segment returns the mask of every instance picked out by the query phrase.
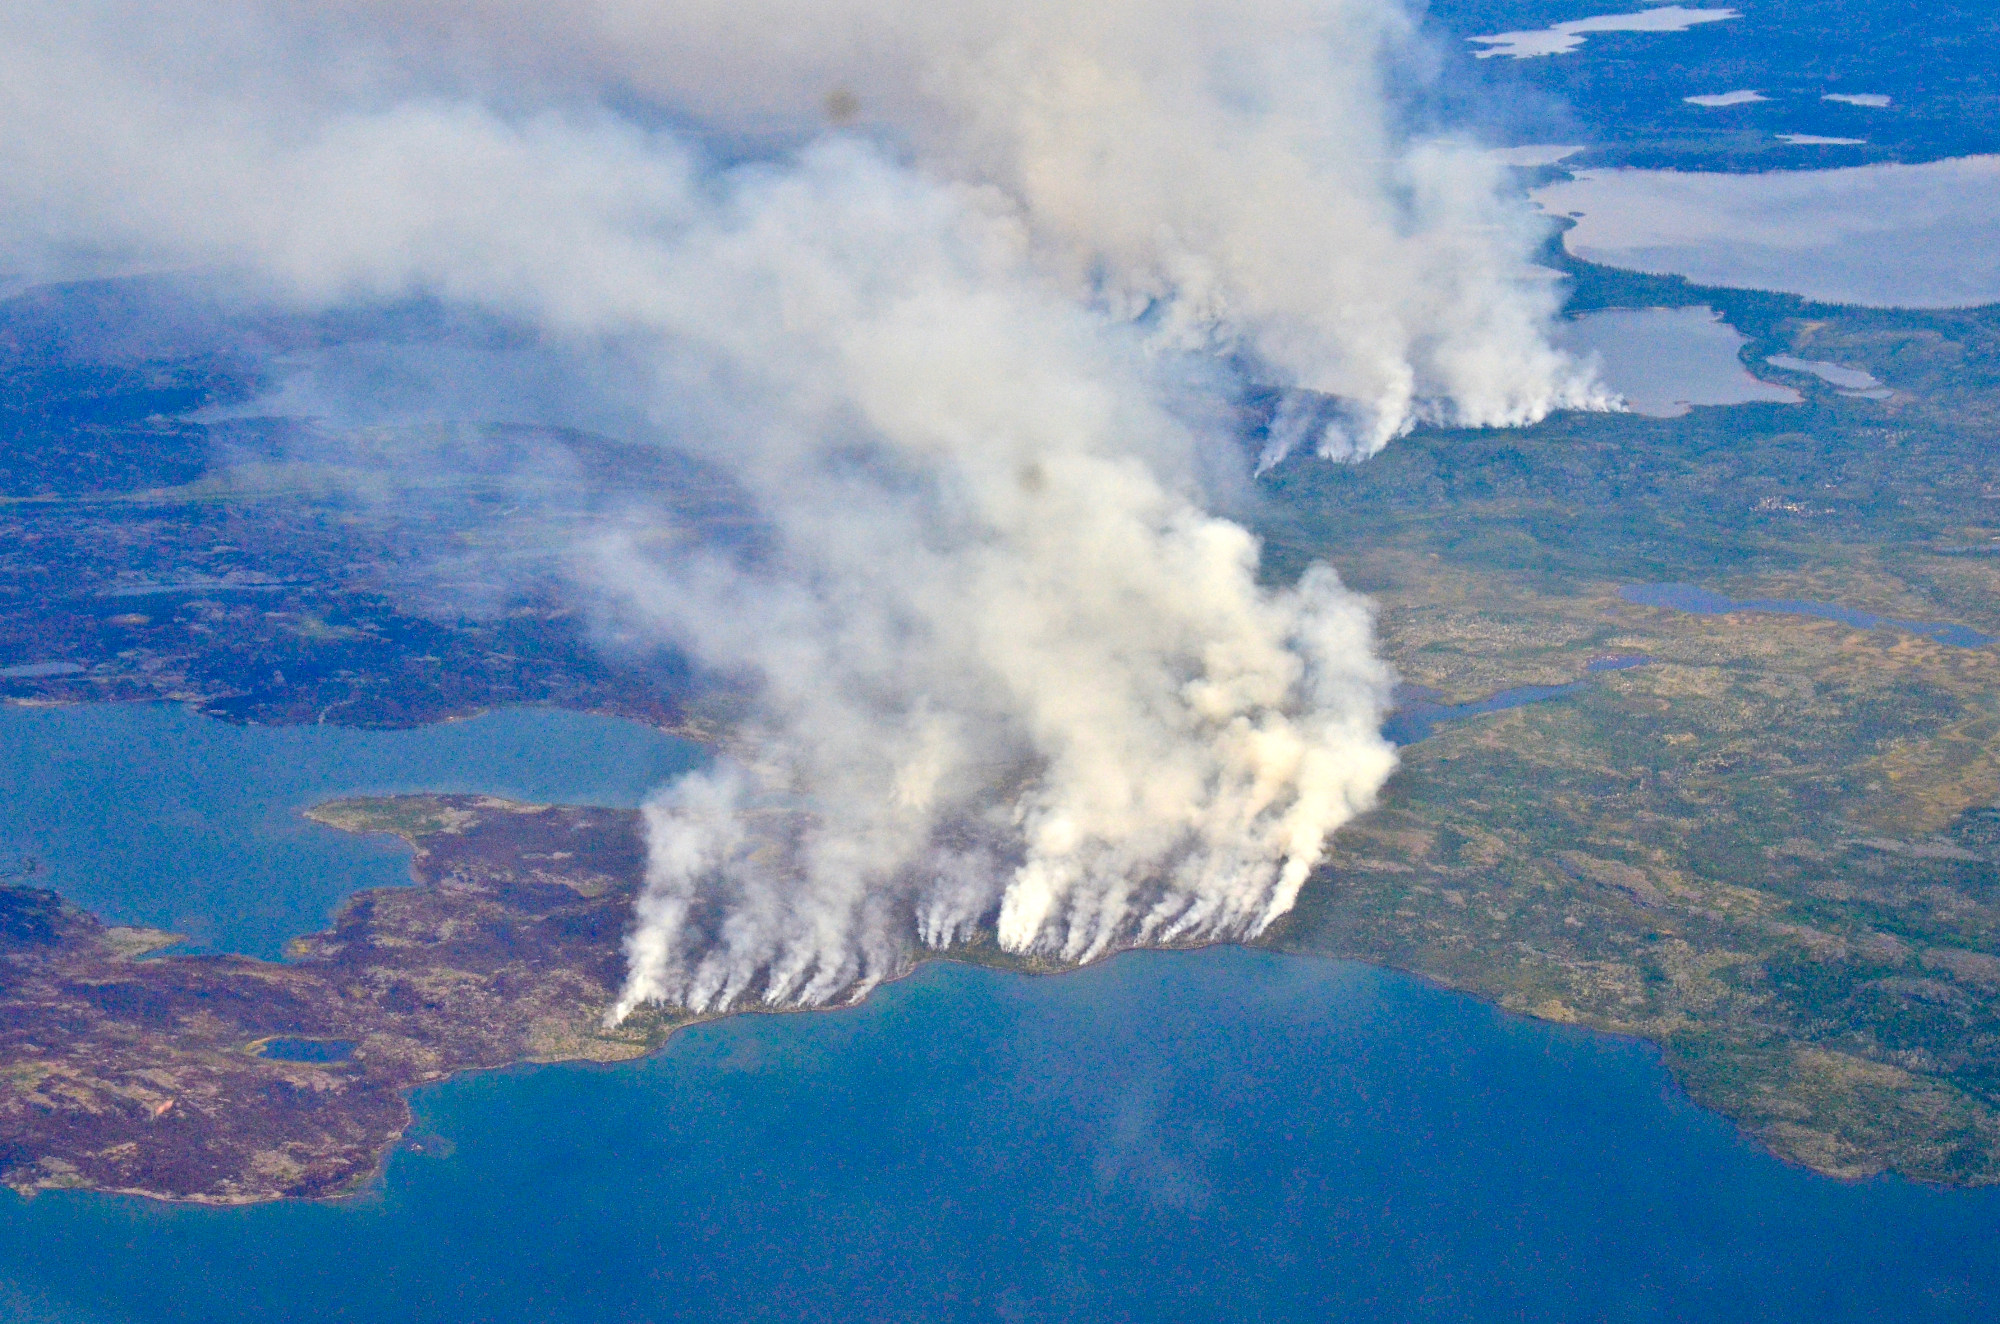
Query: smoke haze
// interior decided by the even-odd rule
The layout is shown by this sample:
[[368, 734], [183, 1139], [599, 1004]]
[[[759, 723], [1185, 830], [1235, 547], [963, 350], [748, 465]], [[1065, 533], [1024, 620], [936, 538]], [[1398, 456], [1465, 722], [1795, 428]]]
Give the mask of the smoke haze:
[[600, 407], [729, 475], [769, 532], [754, 549], [693, 546], [645, 491], [569, 558], [609, 628], [661, 638], [744, 685], [752, 703], [717, 768], [665, 789], [646, 810], [652, 858], [619, 1015], [650, 999], [697, 1007], [841, 999], [905, 969], [917, 950], [993, 936], [1005, 950], [1074, 962], [1134, 943], [1255, 935], [1290, 907], [1332, 830], [1369, 806], [1395, 761], [1378, 731], [1393, 680], [1373, 652], [1370, 608], [1322, 566], [1288, 587], [1260, 583], [1256, 539], [1218, 511], [1241, 485], [1234, 399], [1250, 380], [1282, 393], [1265, 463], [1300, 445], [1358, 460], [1420, 422], [1505, 426], [1613, 401], [1546, 337], [1556, 293], [1527, 269], [1539, 226], [1472, 144], [1398, 139], [1385, 80], [1407, 65], [1409, 25], [1394, 7], [1352, 1], [1113, 4], [450, 3], [218, 3], [201, 6], [19, 3], [0, 18], [0, 238], [18, 268], [44, 274], [169, 268], [210, 272], [244, 299], [308, 309], [421, 294], [518, 321], [607, 398]]

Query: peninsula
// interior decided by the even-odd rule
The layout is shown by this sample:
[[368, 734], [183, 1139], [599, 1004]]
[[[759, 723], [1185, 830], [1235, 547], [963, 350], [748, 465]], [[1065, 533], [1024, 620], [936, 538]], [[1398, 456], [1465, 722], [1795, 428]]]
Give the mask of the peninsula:
[[410, 1122], [409, 1089], [459, 1072], [526, 1062], [630, 1059], [657, 1045], [678, 1021], [645, 1012], [608, 1031], [601, 1020], [623, 974], [620, 941], [644, 864], [636, 812], [527, 805], [485, 798], [417, 796], [331, 802], [312, 815], [350, 831], [399, 833], [413, 843], [418, 886], [367, 891], [351, 898], [330, 930], [297, 940], [282, 964], [226, 955], [155, 955], [174, 935], [106, 926], [45, 890], [0, 887], [0, 1163], [6, 1183], [20, 1190], [74, 1187], [216, 1204], [337, 1195], [366, 1182]]

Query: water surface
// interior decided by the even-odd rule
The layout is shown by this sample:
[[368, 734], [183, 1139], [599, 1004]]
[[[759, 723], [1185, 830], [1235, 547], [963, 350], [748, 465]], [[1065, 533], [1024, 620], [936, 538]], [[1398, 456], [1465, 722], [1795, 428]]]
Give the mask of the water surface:
[[[470, 1075], [417, 1093], [414, 1135], [376, 1188], [348, 1202], [216, 1210], [65, 1192], [0, 1197], [0, 1317], [32, 1324], [275, 1322], [598, 1324], [602, 1321], [1437, 1320], [1977, 1320], [2000, 1305], [2000, 1194], [1926, 1191], [1893, 1181], [1835, 1184], [1778, 1163], [1675, 1094], [1646, 1047], [1508, 1015], [1393, 973], [1332, 961], [1218, 949], [1129, 955], [1072, 976], [1039, 979], [939, 965], [836, 1014], [740, 1017], [687, 1030], [654, 1059], [610, 1068], [567, 1066]], [[158, 922], [189, 915], [241, 948], [312, 927], [346, 890], [404, 876], [401, 854], [298, 822], [292, 807], [332, 793], [435, 788], [628, 805], [701, 752], [630, 724], [528, 708], [412, 732], [230, 727], [176, 708], [0, 709], [10, 833], [37, 841], [63, 889], [116, 916]], [[334, 1060], [351, 1044], [290, 1038], [264, 1045], [275, 1058]], [[1457, 715], [1557, 697], [1570, 686], [1517, 690], [1439, 712]], [[1608, 656], [1594, 670], [1645, 662]]]
[[1683, 275], [1700, 284], [1791, 292], [1822, 301], [1901, 307], [1955, 307], [2000, 302], [2000, 156], [1977, 156], [1910, 165], [1882, 164], [1841, 169], [1722, 173], [1627, 169], [1577, 171], [1574, 179], [1537, 189], [1533, 195], [1547, 213], [1578, 218], [1564, 240], [1569, 251], [1588, 260], [1645, 272]]
[[358, 1045], [354, 1041], [296, 1038], [280, 1036], [265, 1040], [257, 1049], [257, 1056], [279, 1061], [310, 1063], [322, 1063], [346, 1061], [350, 1059]]
[[842, 1013], [736, 1018], [683, 1033], [656, 1059], [609, 1069], [557, 1067], [468, 1076], [417, 1095], [421, 1153], [398, 1153], [379, 1192], [345, 1204], [201, 1211], [66, 1193], [0, 1198], [0, 1312], [27, 1321], [637, 1324], [646, 1321], [1450, 1321], [1989, 1321], [2000, 1306], [2000, 1192], [1936, 1192], [1893, 1181], [1839, 1184], [1775, 1162], [1675, 1093], [1643, 1046], [1513, 1017], [1402, 976], [1345, 963], [1219, 949], [1129, 955], [1073, 976], [1040, 979], [936, 965]]
[[1691, 95], [1682, 97], [1684, 103], [1712, 109], [1764, 102], [1770, 100], [1760, 92], [1752, 89], [1740, 89], [1722, 93]]
[[109, 704], [44, 708], [0, 705], [0, 868], [18, 873], [30, 859], [35, 870], [25, 881], [51, 888], [111, 923], [145, 925], [187, 934], [201, 947], [275, 958], [289, 938], [321, 928], [345, 897], [360, 889], [408, 883], [408, 852], [387, 839], [357, 837], [308, 822], [298, 812], [316, 802], [342, 795], [428, 791], [493, 794], [521, 800], [631, 807], [650, 790], [705, 758], [701, 748], [632, 722], [547, 708], [509, 708], [470, 719], [399, 731], [362, 731], [328, 726], [236, 727], [172, 705]]
[[1692, 406], [1755, 403], [1799, 403], [1803, 397], [1791, 388], [1757, 379], [1744, 367], [1739, 354], [1747, 339], [1707, 306], [1671, 308], [1624, 309], [1595, 312], [1557, 324], [1555, 337], [1561, 346], [1581, 356], [1596, 355], [1604, 383], [1623, 396], [1633, 412], [1655, 417], [1680, 417]]
[[[1584, 688], [1583, 681], [1551, 686], [1523, 686], [1499, 691], [1484, 698], [1457, 704], [1444, 704], [1436, 701], [1438, 693], [1421, 687], [1404, 687], [1397, 706], [1385, 721], [1382, 730], [1383, 737], [1398, 746], [1406, 746], [1428, 738], [1437, 724], [1526, 706], [1565, 696]], [[1619, 669], [1591, 663], [1588, 670]], [[1626, 665], [1641, 665], [1646, 659], [1639, 659]]]
[[1497, 34], [1467, 37], [1467, 41], [1482, 48], [1475, 52], [1476, 58], [1506, 57], [1520, 59], [1569, 54], [1583, 45], [1589, 34], [1614, 32], [1651, 33], [1681, 32], [1698, 25], [1741, 17], [1737, 10], [1724, 8], [1691, 8], [1675, 5], [1629, 13], [1602, 15], [1556, 23], [1544, 29], [1502, 32]]
[[1788, 355], [1771, 355], [1764, 360], [1770, 365], [1789, 371], [1810, 373], [1836, 388], [1836, 393], [1846, 397], [1882, 400], [1890, 398], [1895, 394], [1867, 371], [1822, 360], [1807, 360]]

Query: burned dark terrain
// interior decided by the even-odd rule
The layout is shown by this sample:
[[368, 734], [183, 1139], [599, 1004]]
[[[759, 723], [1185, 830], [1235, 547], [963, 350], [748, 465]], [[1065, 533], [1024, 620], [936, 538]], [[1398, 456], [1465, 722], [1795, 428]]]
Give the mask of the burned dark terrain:
[[645, 852], [634, 812], [523, 805], [473, 797], [416, 797], [332, 803], [315, 816], [348, 830], [400, 832], [414, 841], [417, 886], [355, 895], [329, 931], [298, 939], [282, 964], [224, 955], [157, 955], [174, 935], [105, 926], [43, 889], [0, 887], [0, 1158], [6, 1183], [22, 1190], [77, 1187], [221, 1204], [344, 1193], [370, 1177], [409, 1122], [408, 1089], [455, 1073], [528, 1061], [629, 1059], [656, 1045], [673, 1022], [645, 1013], [607, 1030], [602, 1018], [623, 977], [621, 943]]

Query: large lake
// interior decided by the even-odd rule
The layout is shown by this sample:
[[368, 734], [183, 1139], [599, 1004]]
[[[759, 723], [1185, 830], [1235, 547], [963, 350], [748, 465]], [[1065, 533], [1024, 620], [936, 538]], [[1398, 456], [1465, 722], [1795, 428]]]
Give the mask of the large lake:
[[[416, 1147], [395, 1153], [379, 1186], [348, 1202], [213, 1210], [75, 1193], [0, 1194], [0, 1319], [45, 1322], [493, 1321], [550, 1324], [685, 1320], [1684, 1320], [1991, 1320], [2000, 1305], [2000, 1192], [1937, 1192], [1894, 1181], [1838, 1184], [1780, 1164], [1677, 1095], [1647, 1047], [1509, 1015], [1394, 973], [1328, 960], [1216, 949], [1127, 955], [1074, 975], [1038, 979], [938, 964], [839, 1013], [739, 1017], [683, 1032], [656, 1058], [611, 1068], [548, 1067], [466, 1076], [417, 1093]], [[209, 916], [219, 940], [314, 926], [345, 887], [404, 872], [403, 855], [342, 856], [356, 841], [327, 831], [290, 840], [291, 807], [326, 793], [426, 785], [628, 804], [700, 752], [626, 724], [527, 709], [405, 733], [226, 727], [170, 708], [0, 710], [12, 796], [8, 831], [35, 837], [48, 880], [122, 917]], [[322, 850], [349, 862], [295, 892], [259, 899]], [[231, 907], [262, 915], [250, 930], [231, 929]]]
[[1223, 949], [1129, 955], [1076, 975], [1040, 979], [935, 965], [851, 1011], [737, 1018], [684, 1032], [657, 1058], [614, 1068], [542, 1068], [466, 1077], [418, 1094], [421, 1153], [397, 1153], [380, 1190], [347, 1203], [208, 1211], [65, 1193], [0, 1198], [0, 1314], [28, 1321], [468, 1321], [552, 1324], [682, 1320], [1309, 1321], [1991, 1320], [2000, 1303], [2000, 1194], [1934, 1192], [1891, 1181], [1840, 1185], [1779, 1164], [1673, 1093], [1652, 1053], [1639, 1045], [1509, 1016], [1410, 979], [1352, 964]]

